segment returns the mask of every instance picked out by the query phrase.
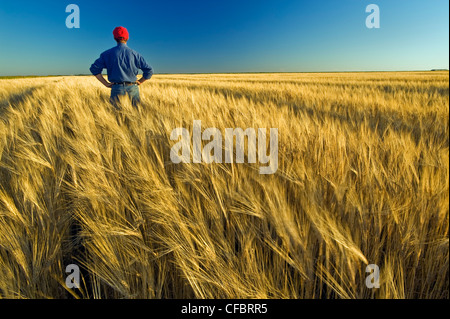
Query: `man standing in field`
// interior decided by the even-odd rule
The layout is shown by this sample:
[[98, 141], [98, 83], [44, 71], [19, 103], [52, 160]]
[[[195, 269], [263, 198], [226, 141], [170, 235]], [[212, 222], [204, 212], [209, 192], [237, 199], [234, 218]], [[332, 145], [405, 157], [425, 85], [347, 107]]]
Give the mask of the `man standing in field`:
[[[118, 104], [119, 96], [129, 95], [134, 107], [140, 102], [139, 86], [153, 75], [153, 69], [145, 60], [141, 55], [127, 46], [127, 42], [129, 38], [129, 34], [126, 28], [120, 26], [115, 28], [113, 32], [114, 38], [117, 42], [117, 46], [102, 53], [98, 59], [91, 65], [90, 70], [93, 75], [103, 84], [108, 88], [111, 88], [111, 93], [110, 102], [117, 108], [119, 108]], [[106, 68], [109, 82], [105, 80], [101, 74], [104, 68]], [[137, 81], [137, 75], [139, 69], [143, 71], [142, 77]]]

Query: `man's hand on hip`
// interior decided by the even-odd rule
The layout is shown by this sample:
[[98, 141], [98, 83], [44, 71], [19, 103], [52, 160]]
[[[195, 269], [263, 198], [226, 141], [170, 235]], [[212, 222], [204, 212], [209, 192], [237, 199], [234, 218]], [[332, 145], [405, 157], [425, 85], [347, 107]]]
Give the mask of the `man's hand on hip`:
[[112, 87], [113, 83], [111, 83], [105, 80], [101, 73], [94, 76], [105, 86], [105, 87], [110, 88]]
[[142, 77], [138, 80], [137, 81], [136, 83], [138, 86], [144, 83], [147, 79], [146, 79], [143, 77]]

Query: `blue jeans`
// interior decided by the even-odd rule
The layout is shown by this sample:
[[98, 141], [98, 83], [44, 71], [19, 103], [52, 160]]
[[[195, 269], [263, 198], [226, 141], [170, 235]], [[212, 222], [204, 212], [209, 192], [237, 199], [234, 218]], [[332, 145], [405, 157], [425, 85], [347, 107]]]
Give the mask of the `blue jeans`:
[[128, 95], [131, 100], [133, 106], [136, 107], [140, 102], [139, 88], [137, 84], [131, 85], [120, 84], [116, 84], [111, 87], [111, 93], [110, 102], [118, 109], [120, 109], [119, 100], [119, 96]]

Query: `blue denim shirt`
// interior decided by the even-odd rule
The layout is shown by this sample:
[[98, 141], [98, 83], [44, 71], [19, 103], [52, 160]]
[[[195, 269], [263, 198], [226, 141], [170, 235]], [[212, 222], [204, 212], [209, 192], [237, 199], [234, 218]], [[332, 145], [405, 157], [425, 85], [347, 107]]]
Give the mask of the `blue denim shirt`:
[[111, 82], [136, 82], [138, 71], [140, 68], [143, 72], [143, 77], [146, 79], [150, 79], [153, 74], [153, 70], [152, 68], [139, 53], [131, 49], [124, 43], [118, 43], [118, 45], [102, 53], [98, 59], [91, 65], [90, 70], [93, 75], [100, 74], [105, 67], [107, 70], [108, 80]]

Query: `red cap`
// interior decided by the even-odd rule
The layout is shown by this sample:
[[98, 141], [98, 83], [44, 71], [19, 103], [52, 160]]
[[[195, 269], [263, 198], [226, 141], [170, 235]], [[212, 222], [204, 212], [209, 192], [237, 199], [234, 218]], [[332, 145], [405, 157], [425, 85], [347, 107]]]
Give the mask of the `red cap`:
[[113, 30], [114, 39], [120, 38], [124, 38], [126, 40], [130, 39], [129, 38], [129, 34], [127, 29], [121, 26], [117, 27]]

